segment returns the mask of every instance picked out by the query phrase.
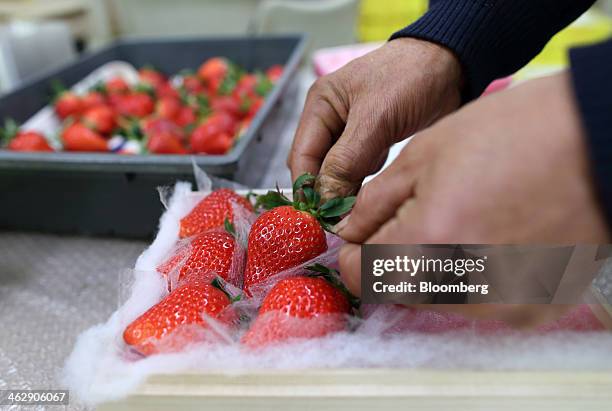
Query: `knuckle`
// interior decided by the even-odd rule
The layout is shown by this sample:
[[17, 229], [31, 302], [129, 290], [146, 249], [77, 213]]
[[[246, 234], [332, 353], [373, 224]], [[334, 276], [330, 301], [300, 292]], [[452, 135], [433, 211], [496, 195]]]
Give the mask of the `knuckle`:
[[338, 180], [353, 182], [357, 179], [354, 175], [353, 161], [355, 157], [353, 150], [343, 145], [337, 147], [329, 153], [326, 159], [323, 173]]
[[317, 97], [321, 95], [329, 88], [328, 86], [328, 82], [329, 82], [328, 78], [324, 76], [317, 79], [312, 85], [309, 89], [307, 96], [308, 98], [312, 98]]

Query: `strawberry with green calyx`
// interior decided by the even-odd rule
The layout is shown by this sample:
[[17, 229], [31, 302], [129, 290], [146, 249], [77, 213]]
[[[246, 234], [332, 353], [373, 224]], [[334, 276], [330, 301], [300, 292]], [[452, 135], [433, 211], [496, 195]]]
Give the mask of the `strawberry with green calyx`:
[[188, 94], [198, 95], [206, 91], [205, 85], [198, 75], [192, 71], [188, 70], [184, 70], [180, 72], [181, 79], [181, 83], [180, 90], [181, 94], [187, 93]]
[[86, 126], [95, 131], [101, 134], [106, 135], [110, 134], [115, 128], [117, 119], [116, 113], [110, 106], [102, 104], [92, 107], [85, 111], [81, 118], [81, 122]]
[[183, 92], [181, 99], [184, 106], [191, 108], [193, 112], [196, 116], [196, 119], [205, 117], [211, 114], [212, 112], [210, 103], [210, 99], [204, 94], [184, 94]]
[[323, 278], [335, 287], [345, 296], [347, 300], [354, 309], [358, 310], [361, 303], [359, 298], [354, 296], [346, 287], [342, 281], [339, 272], [335, 270], [318, 263], [314, 263], [316, 264], [304, 267], [308, 270], [312, 272], [310, 275], [312, 277], [319, 277]]
[[252, 226], [248, 239], [248, 249], [244, 283], [245, 292], [251, 296], [251, 287], [268, 280], [276, 274], [309, 261], [327, 251], [327, 242], [324, 230], [331, 231], [338, 219], [350, 210], [355, 201], [354, 197], [332, 199], [321, 204], [321, 199], [311, 186], [314, 182], [314, 176], [305, 173], [294, 182], [294, 201], [290, 200], [277, 190], [258, 197], [256, 206], [262, 206], [268, 210], [259, 216]]
[[226, 96], [231, 95], [233, 91], [236, 87], [240, 79], [244, 74], [243, 70], [237, 65], [229, 62], [228, 67], [226, 74], [223, 78], [216, 89], [209, 90], [212, 95], [222, 95]]
[[225, 95], [231, 94], [236, 85], [243, 73], [239, 67], [225, 58], [219, 57], [214, 57], [205, 61], [198, 69], [198, 76], [205, 85], [210, 96]]
[[207, 196], [196, 205], [188, 215], [181, 219], [179, 237], [184, 238], [192, 236], [224, 225], [226, 218], [232, 223], [235, 223], [234, 216], [233, 204], [237, 204], [249, 212], [253, 212], [253, 207], [248, 200], [229, 189], [220, 189], [213, 192]]
[[100, 92], [91, 90], [85, 94], [82, 98], [83, 111], [85, 112], [95, 107], [106, 105], [107, 101], [105, 95]]
[[66, 89], [62, 83], [56, 79], [51, 82], [51, 87], [53, 91], [53, 103], [55, 112], [61, 120], [71, 117], [77, 118], [82, 114], [83, 108], [83, 102], [81, 98], [70, 90]]
[[268, 77], [261, 73], [257, 73], [257, 83], [255, 87], [255, 91], [259, 96], [264, 97], [273, 89], [274, 85], [274, 84]]
[[186, 154], [187, 150], [184, 144], [185, 137], [183, 129], [170, 120], [162, 118], [150, 117], [140, 122], [140, 129], [146, 139], [146, 147], [150, 153], [161, 154]]
[[155, 108], [155, 114], [160, 117], [175, 122], [182, 108], [181, 102], [179, 98], [173, 97], [167, 96], [169, 97], [162, 97], [157, 100]]
[[13, 151], [36, 152], [50, 152], [54, 151], [52, 147], [49, 144], [45, 136], [38, 132], [32, 131], [21, 131], [17, 123], [11, 119], [6, 119], [4, 128], [0, 132], [0, 147], [5, 147], [9, 150]]
[[220, 111], [214, 113], [208, 117], [191, 132], [190, 139], [190, 144], [193, 152], [217, 155], [222, 155], [227, 153], [231, 148], [233, 144], [233, 137], [237, 127], [237, 123], [234, 117], [224, 111]]
[[64, 150], [69, 151], [94, 152], [104, 152], [108, 151], [108, 144], [106, 140], [102, 135], [91, 129], [82, 123], [78, 122], [69, 122], [67, 127], [62, 131], [61, 136]]
[[350, 211], [355, 203], [356, 197], [334, 198], [322, 203], [320, 195], [311, 187], [314, 185], [315, 178], [312, 174], [306, 173], [297, 178], [293, 185], [293, 201], [284, 196], [280, 190], [270, 192], [257, 198], [256, 208], [260, 206], [268, 210], [281, 206], [292, 206], [297, 210], [308, 213], [318, 220], [322, 227], [326, 230], [332, 232], [333, 225], [339, 222], [342, 216]]
[[259, 310], [258, 315], [247, 332], [240, 341], [250, 348], [261, 348], [268, 345], [283, 342], [290, 339], [309, 339], [322, 337], [328, 334], [345, 330], [348, 324], [347, 319], [351, 308], [349, 302], [343, 293], [324, 278], [305, 276], [297, 276], [283, 279], [277, 282], [265, 297]]
[[191, 132], [195, 126], [197, 119], [197, 115], [195, 110], [191, 107], [187, 106], [183, 106], [180, 110], [175, 119], [176, 123], [180, 126], [185, 128], [187, 132]]
[[166, 83], [167, 79], [165, 75], [151, 65], [146, 65], [138, 70], [139, 81], [152, 87], [156, 89]]
[[164, 352], [176, 352], [191, 344], [217, 337], [214, 330], [209, 325], [207, 317], [229, 325], [228, 316], [224, 314], [231, 303], [227, 295], [221, 290], [213, 286], [210, 282], [194, 276], [189, 277], [168, 295], [127, 326], [123, 333], [124, 342], [144, 355], [148, 355]]
[[122, 77], [118, 76], [107, 81], [101, 86], [100, 90], [104, 90], [107, 95], [114, 95], [125, 94], [130, 91], [130, 85]]

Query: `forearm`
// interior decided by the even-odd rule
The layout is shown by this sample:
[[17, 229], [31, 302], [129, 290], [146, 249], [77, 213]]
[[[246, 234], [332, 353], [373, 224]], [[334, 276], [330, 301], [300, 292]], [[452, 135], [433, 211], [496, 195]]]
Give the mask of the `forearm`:
[[574, 91], [583, 124], [587, 137], [588, 147], [596, 189], [609, 226], [612, 224], [612, 76], [612, 39], [593, 46], [574, 49], [570, 53], [572, 77]]
[[514, 73], [538, 54], [553, 35], [572, 22], [593, 4], [594, 0], [432, 0], [429, 11], [415, 23], [395, 33], [391, 38], [415, 37], [441, 44], [454, 52], [462, 64], [464, 73], [465, 87], [464, 100], [469, 100], [479, 96], [489, 83], [494, 79]]

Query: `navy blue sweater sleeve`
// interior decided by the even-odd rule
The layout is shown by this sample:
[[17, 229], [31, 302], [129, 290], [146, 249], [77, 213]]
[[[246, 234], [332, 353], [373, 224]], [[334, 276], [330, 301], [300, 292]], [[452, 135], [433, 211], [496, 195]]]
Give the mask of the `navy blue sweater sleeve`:
[[[537, 55], [551, 37], [574, 20], [593, 4], [593, 0], [430, 0], [430, 10], [415, 23], [395, 33], [391, 38], [414, 37], [438, 43], [452, 50], [462, 63], [466, 85], [464, 101], [478, 97], [492, 80], [515, 72]], [[597, 45], [575, 49], [570, 52], [572, 81], [576, 100], [587, 137], [587, 143], [595, 184], [608, 224], [612, 229], [612, 40]]]
[[570, 52], [571, 70], [574, 91], [584, 127], [587, 134], [587, 140], [593, 175], [595, 179], [595, 183], [608, 224], [612, 227], [612, 40], [592, 46], [574, 49]]
[[391, 39], [406, 37], [420, 38], [446, 46], [455, 53], [462, 64], [466, 83], [464, 99], [469, 100], [479, 96], [492, 80], [514, 73], [538, 54], [553, 35], [572, 22], [593, 4], [595, 0], [431, 0], [428, 12], [414, 23], [392, 35]]

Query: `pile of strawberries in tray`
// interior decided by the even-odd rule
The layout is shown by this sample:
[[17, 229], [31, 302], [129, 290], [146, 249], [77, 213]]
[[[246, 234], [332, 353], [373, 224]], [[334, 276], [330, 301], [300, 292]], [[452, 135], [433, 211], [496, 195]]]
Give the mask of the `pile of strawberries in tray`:
[[[203, 62], [196, 72], [182, 72], [171, 78], [150, 66], [138, 69], [138, 84], [130, 85], [124, 78], [116, 77], [98, 84], [82, 95], [62, 89], [62, 85], [54, 84], [56, 95], [53, 101], [55, 113], [62, 122], [60, 136], [46, 136], [39, 132], [20, 130], [14, 122], [8, 121], [3, 133], [3, 147], [9, 150], [51, 152], [57, 150], [87, 152], [110, 152], [122, 154], [197, 154], [220, 155], [226, 154], [244, 133], [276, 81], [282, 76], [283, 67], [275, 64], [264, 72], [248, 73], [235, 64], [224, 58], [214, 57]], [[57, 139], [57, 144], [49, 144], [52, 138]]]
[[277, 190], [257, 197], [254, 206], [250, 196], [245, 198], [228, 189], [215, 190], [199, 202], [180, 222], [179, 240], [172, 251], [151, 275], [161, 276], [169, 291], [162, 299], [130, 323], [123, 331], [123, 339], [132, 352], [144, 355], [179, 351], [195, 343], [225, 341], [238, 342], [249, 348], [263, 347], [295, 338], [315, 338], [347, 329], [358, 302], [344, 287], [337, 272], [320, 263], [338, 257], [330, 245], [336, 237], [328, 232], [353, 205], [355, 197], [338, 198], [323, 202], [312, 186], [315, 177], [305, 174], [294, 183], [294, 199], [290, 200]]

